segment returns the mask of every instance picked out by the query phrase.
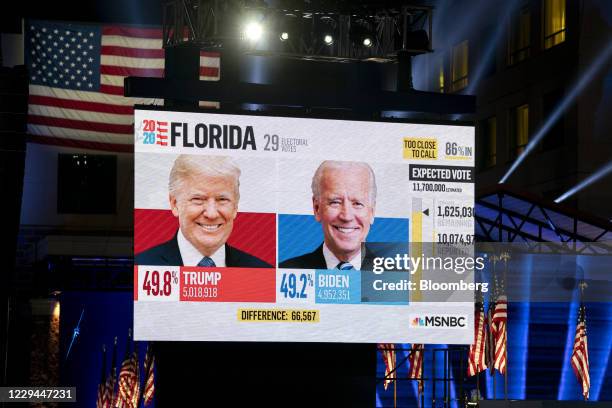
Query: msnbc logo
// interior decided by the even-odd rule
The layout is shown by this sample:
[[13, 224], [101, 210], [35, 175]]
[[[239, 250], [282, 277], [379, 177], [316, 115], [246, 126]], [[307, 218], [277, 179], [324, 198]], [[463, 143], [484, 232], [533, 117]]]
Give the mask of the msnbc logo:
[[420, 316], [413, 315], [409, 317], [410, 326], [414, 328], [462, 328], [467, 327], [468, 321], [467, 315], [418, 315]]

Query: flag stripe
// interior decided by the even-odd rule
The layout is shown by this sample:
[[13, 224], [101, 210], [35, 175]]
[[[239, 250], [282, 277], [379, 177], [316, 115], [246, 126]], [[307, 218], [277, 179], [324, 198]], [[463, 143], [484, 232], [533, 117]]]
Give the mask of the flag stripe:
[[120, 66], [132, 68], [160, 69], [164, 68], [164, 58], [137, 58], [127, 57], [112, 55], [104, 55], [104, 53], [101, 57], [101, 66]]
[[216, 79], [219, 75], [219, 68], [213, 67], [200, 67], [200, 76], [212, 79]]
[[153, 77], [163, 77], [164, 73], [164, 68], [140, 68], [120, 66], [107, 65], [103, 65], [100, 69], [102, 75], [104, 76], [102, 78], [107, 75], [114, 76], [121, 76], [121, 85], [123, 85], [123, 77], [130, 76]]
[[89, 140], [102, 143], [125, 144], [132, 144], [132, 135], [122, 134], [108, 134], [104, 132], [97, 132], [93, 131], [72, 129], [66, 128], [41, 125], [28, 124], [28, 133], [40, 136], [53, 136], [59, 138], [72, 138], [80, 140]]
[[103, 36], [121, 36], [139, 38], [162, 38], [162, 30], [158, 28], [143, 28], [139, 27], [117, 26], [105, 26], [102, 31]]
[[108, 113], [122, 115], [133, 115], [134, 109], [132, 106], [122, 106], [111, 104], [75, 100], [52, 97], [34, 95], [30, 95], [28, 101], [29, 99], [30, 108], [37, 105], [49, 106], [53, 106], [66, 109], [71, 109], [84, 111]]
[[106, 45], [102, 45], [101, 50], [102, 54], [135, 58], [152, 58], [163, 59], [165, 56], [165, 50], [158, 48], [149, 49], [145, 48], [135, 48], [116, 46]]
[[121, 37], [123, 36], [109, 36], [105, 35], [102, 37], [101, 46], [115, 46], [128, 48], [129, 47], [137, 48], [142, 49], [162, 49], [162, 43], [161, 39], [147, 38]]
[[103, 93], [105, 93], [113, 95], [122, 96], [124, 95], [124, 91], [123, 86], [105, 85], [101, 85], [99, 90]]
[[79, 91], [75, 91], [59, 88], [55, 88], [37, 85], [30, 85], [29, 89], [30, 95], [47, 96], [67, 100], [73, 100], [79, 102], [90, 102], [121, 106], [128, 106], [133, 107], [134, 104], [155, 104], [159, 105], [163, 104], [163, 99], [139, 98], [126, 98], [97, 92]]
[[108, 75], [103, 74], [102, 76], [101, 74], [101, 84], [110, 86], [121, 87], [123, 88], [124, 82], [124, 76]]
[[29, 115], [28, 118], [29, 123], [50, 126], [72, 129], [92, 130], [95, 131], [112, 133], [117, 134], [131, 134], [133, 131], [133, 125], [126, 125], [106, 123], [90, 122], [85, 122], [78, 120], [50, 117], [35, 115]]
[[204, 67], [207, 67], [220, 68], [220, 59], [219, 54], [213, 54], [205, 52], [200, 52], [200, 65]]
[[41, 117], [47, 117], [60, 119], [64, 118], [77, 121], [83, 121], [83, 129], [89, 130], [88, 122], [99, 123], [112, 123], [131, 127], [133, 123], [133, 115], [116, 114], [68, 109], [51, 106], [46, 106], [30, 104], [28, 108], [28, 114]]

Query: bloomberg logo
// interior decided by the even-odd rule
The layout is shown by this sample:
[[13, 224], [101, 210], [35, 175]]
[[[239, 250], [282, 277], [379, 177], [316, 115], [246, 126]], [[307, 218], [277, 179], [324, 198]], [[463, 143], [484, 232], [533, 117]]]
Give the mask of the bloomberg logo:
[[410, 324], [411, 328], [463, 328], [467, 327], [468, 321], [467, 315], [427, 315], [415, 314], [409, 316]]

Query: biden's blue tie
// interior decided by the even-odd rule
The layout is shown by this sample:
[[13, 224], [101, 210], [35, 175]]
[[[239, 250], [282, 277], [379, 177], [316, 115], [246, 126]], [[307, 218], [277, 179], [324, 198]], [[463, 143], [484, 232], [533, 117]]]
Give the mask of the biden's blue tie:
[[340, 262], [336, 267], [336, 269], [343, 270], [353, 270], [354, 268], [354, 267], [351, 263], [347, 262]]

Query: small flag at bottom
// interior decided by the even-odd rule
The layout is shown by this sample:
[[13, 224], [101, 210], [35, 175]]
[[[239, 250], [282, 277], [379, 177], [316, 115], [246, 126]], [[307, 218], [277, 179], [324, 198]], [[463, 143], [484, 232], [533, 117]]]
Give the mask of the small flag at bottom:
[[385, 367], [384, 389], [386, 390], [391, 383], [396, 380], [396, 373], [395, 369], [396, 365], [396, 357], [395, 348], [394, 344], [386, 343], [381, 343], [377, 345], [377, 346], [381, 353]]
[[145, 358], [144, 369], [145, 381], [143, 397], [145, 406], [150, 404], [152, 402], [154, 394], [154, 382], [155, 360], [153, 349], [153, 343], [148, 343], [147, 350]]
[[475, 341], [470, 347], [468, 359], [468, 365], [467, 376], [473, 376], [487, 369], [485, 348], [487, 337], [487, 332], [485, 322], [485, 316], [484, 307], [482, 301], [475, 303], [474, 337]]
[[585, 400], [588, 400], [590, 388], [589, 362], [586, 326], [586, 311], [584, 305], [581, 303], [579, 310], [578, 322], [576, 328], [575, 337], [571, 359], [571, 365], [578, 380], [582, 387], [582, 393]]
[[409, 366], [408, 378], [418, 379], [418, 389], [419, 395], [423, 393], [424, 385], [423, 378], [423, 364], [424, 344], [411, 344], [411, 350], [409, 356], [410, 368]]

